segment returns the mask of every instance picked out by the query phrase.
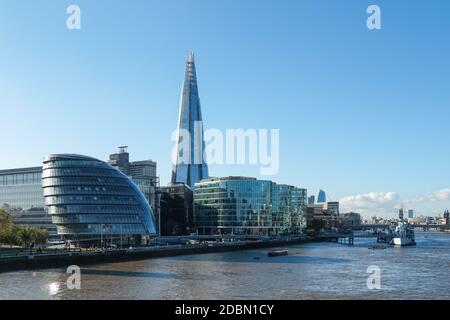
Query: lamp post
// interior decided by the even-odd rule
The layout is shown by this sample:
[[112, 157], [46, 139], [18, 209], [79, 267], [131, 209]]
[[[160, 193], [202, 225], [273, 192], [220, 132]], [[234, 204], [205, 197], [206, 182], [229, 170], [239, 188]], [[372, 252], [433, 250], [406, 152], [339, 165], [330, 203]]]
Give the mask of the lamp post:
[[100, 244], [102, 250], [103, 248], [103, 232], [104, 224], [102, 224], [101, 227], [101, 241]]
[[122, 250], [123, 241], [122, 243], [123, 239], [122, 241], [123, 235], [123, 226], [121, 223], [120, 228], [120, 233], [121, 231], [120, 240], [120, 246]]
[[110, 243], [111, 246], [111, 250], [113, 246], [113, 231], [112, 224], [109, 225], [109, 226], [111, 234], [111, 245]]

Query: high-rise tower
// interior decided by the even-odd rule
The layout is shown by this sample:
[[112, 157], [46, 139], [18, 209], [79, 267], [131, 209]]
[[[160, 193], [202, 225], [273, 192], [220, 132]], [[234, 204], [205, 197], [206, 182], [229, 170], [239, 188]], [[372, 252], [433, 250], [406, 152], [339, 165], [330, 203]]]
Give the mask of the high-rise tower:
[[203, 126], [197, 82], [195, 63], [193, 52], [189, 52], [186, 62], [184, 83], [183, 81], [182, 89], [178, 125], [176, 152], [176, 161], [173, 166], [171, 182], [174, 184], [179, 183], [184, 183], [193, 189], [196, 182], [209, 177], [207, 164], [204, 157], [204, 151]]
[[317, 203], [325, 203], [326, 201], [326, 194], [323, 190], [319, 190], [318, 196], [317, 199]]
[[404, 219], [404, 210], [402, 205], [401, 208], [399, 210], [399, 219], [402, 220]]

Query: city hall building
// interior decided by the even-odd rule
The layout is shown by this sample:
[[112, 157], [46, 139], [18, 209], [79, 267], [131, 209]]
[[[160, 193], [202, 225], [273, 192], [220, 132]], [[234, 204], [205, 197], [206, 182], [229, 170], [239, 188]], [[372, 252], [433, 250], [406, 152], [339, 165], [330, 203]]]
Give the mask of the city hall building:
[[[48, 212], [48, 208], [45, 204], [42, 182], [42, 166], [31, 167], [0, 170], [0, 208], [10, 214], [15, 225], [22, 226], [29, 226], [47, 229], [50, 241], [59, 241], [63, 239], [57, 232], [57, 228]], [[118, 153], [110, 155], [109, 163], [114, 167], [121, 171], [130, 178], [144, 194], [147, 201], [150, 205], [155, 216], [158, 216], [159, 204], [159, 183], [156, 171], [157, 163], [150, 160], [130, 162], [128, 153], [121, 146]]]
[[205, 179], [195, 184], [194, 199], [194, 216], [195, 226], [200, 234], [268, 235], [300, 234], [306, 225], [307, 191], [303, 189], [287, 185], [277, 184], [271, 181], [247, 177], [224, 177]]
[[156, 234], [155, 219], [151, 208], [143, 193], [129, 177], [106, 162], [93, 158], [81, 155], [67, 154], [48, 155], [44, 160], [42, 179], [43, 192], [48, 212], [57, 228], [58, 235], [62, 235], [66, 239], [77, 241], [80, 245], [93, 244], [103, 242], [139, 244], [144, 238]]

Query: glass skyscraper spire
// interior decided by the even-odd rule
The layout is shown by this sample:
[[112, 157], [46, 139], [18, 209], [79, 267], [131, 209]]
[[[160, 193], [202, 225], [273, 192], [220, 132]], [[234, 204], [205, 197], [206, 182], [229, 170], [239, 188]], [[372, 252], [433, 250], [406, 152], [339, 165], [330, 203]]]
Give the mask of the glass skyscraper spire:
[[176, 152], [176, 157], [172, 172], [171, 182], [175, 184], [178, 183], [184, 183], [193, 189], [195, 183], [202, 179], [209, 178], [207, 164], [204, 157], [204, 153], [203, 125], [201, 111], [200, 100], [198, 90], [195, 64], [193, 52], [189, 52], [186, 61], [185, 76], [182, 89], [178, 125]]

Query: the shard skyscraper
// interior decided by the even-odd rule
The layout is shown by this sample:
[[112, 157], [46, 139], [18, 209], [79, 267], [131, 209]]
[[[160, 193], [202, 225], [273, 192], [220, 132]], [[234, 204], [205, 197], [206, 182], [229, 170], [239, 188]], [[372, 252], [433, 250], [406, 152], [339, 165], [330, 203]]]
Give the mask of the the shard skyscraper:
[[195, 63], [193, 52], [189, 52], [186, 62], [184, 83], [183, 81], [182, 89], [179, 114], [176, 151], [176, 161], [173, 166], [171, 182], [174, 184], [183, 183], [187, 185], [193, 189], [196, 182], [209, 177], [208, 172], [208, 167], [204, 157], [204, 150], [205, 146], [203, 136], [203, 126], [199, 94], [198, 90]]

